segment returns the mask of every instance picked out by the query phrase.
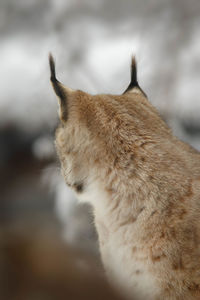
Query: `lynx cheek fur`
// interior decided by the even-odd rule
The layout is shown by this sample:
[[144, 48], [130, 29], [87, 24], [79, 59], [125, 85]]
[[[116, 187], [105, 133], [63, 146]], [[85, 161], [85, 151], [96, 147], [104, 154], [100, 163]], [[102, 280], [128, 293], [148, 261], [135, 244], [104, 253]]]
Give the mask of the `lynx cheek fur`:
[[94, 207], [95, 224], [98, 232], [101, 255], [108, 277], [119, 287], [123, 289], [131, 296], [135, 296], [139, 299], [200, 299], [200, 154], [190, 146], [177, 139], [171, 132], [156, 110], [150, 103], [138, 84], [135, 59], [132, 60], [131, 82], [123, 95], [90, 95], [84, 92], [71, 90], [63, 85], [56, 79], [54, 59], [50, 54], [51, 81], [59, 102], [60, 125], [56, 132], [56, 147], [61, 162], [62, 172], [67, 184], [73, 188], [81, 201], [89, 201]]

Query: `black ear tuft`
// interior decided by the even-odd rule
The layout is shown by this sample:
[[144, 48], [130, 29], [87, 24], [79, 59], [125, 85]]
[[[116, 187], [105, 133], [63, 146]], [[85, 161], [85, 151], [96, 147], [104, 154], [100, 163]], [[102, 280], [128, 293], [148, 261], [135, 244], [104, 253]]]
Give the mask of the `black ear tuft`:
[[131, 80], [129, 85], [127, 89], [125, 90], [123, 94], [124, 94], [130, 91], [135, 88], [137, 88], [146, 98], [147, 96], [143, 90], [141, 88], [138, 83], [137, 78], [137, 63], [135, 57], [136, 56], [132, 56], [131, 67]]
[[67, 93], [69, 90], [69, 89], [65, 87], [58, 81], [56, 77], [55, 66], [55, 62], [53, 57], [51, 53], [49, 55], [49, 62], [51, 75], [50, 78], [53, 88], [55, 92], [58, 97], [60, 110], [59, 109], [59, 114], [61, 121], [67, 121]]
[[49, 62], [51, 75], [50, 79], [52, 83], [52, 85], [56, 94], [60, 99], [61, 103], [66, 97], [66, 95], [64, 89], [62, 85], [56, 78], [55, 66], [55, 62], [53, 57], [51, 53], [49, 53]]
[[125, 91], [124, 93], [125, 93], [134, 88], [135, 87], [139, 87], [139, 85], [137, 79], [137, 65], [136, 61], [135, 56], [132, 57], [131, 66], [131, 79], [130, 83], [128, 87]]
[[57, 81], [55, 73], [55, 62], [53, 57], [51, 53], [49, 53], [49, 62], [51, 74], [51, 77], [50, 78], [52, 82], [55, 81]]
[[132, 57], [131, 66], [131, 80], [130, 85], [133, 87], [138, 87], [137, 74], [137, 64], [135, 56]]

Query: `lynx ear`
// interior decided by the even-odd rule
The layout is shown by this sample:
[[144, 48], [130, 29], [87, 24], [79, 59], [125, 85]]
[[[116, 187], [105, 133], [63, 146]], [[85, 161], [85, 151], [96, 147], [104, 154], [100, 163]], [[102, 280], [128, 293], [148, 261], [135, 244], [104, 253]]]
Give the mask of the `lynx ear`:
[[131, 65], [131, 80], [129, 85], [126, 90], [125, 90], [123, 94], [127, 93], [128, 92], [136, 92], [136, 93], [140, 92], [144, 94], [146, 97], [146, 95], [140, 87], [138, 83], [137, 76], [137, 64], [135, 56], [132, 56]]
[[55, 92], [58, 98], [59, 108], [59, 114], [61, 121], [67, 121], [67, 101], [70, 94], [73, 90], [62, 85], [56, 78], [55, 66], [55, 62], [53, 57], [51, 53], [49, 55], [49, 62], [51, 75], [50, 79]]

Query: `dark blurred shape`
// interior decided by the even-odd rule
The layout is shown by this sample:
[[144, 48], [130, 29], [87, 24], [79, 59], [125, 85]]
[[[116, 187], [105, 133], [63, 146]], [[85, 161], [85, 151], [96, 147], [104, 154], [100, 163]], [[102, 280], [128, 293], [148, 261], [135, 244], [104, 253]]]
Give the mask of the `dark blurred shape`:
[[27, 218], [31, 214], [44, 212], [48, 213], [53, 210], [53, 198], [48, 192], [46, 187], [41, 184], [41, 175], [44, 168], [53, 160], [45, 159], [39, 159], [35, 157], [32, 150], [34, 141], [43, 133], [33, 133], [26, 131], [22, 132], [22, 130], [11, 124], [7, 124], [2, 128], [0, 128], [0, 189], [1, 193], [0, 206], [0, 220], [7, 220], [20, 217], [21, 218], [24, 214]]
[[58, 232], [51, 226], [42, 226], [42, 230], [38, 227], [22, 222], [20, 226], [10, 227], [0, 231], [0, 291], [1, 299], [6, 300], [62, 300], [67, 299], [76, 300], [93, 299], [100, 300], [104, 299], [115, 300], [123, 299], [115, 293], [108, 284], [101, 269], [96, 262], [92, 258], [73, 249], [68, 247], [61, 239]]
[[21, 157], [26, 155], [30, 155], [31, 151], [31, 147], [33, 139], [32, 135], [27, 136], [29, 135], [22, 134], [20, 130], [13, 125], [8, 124], [10, 125], [6, 125], [2, 128], [0, 128], [0, 166], [1, 168], [5, 166], [13, 160], [14, 160], [14, 156], [20, 155]]
[[200, 138], [200, 123], [198, 122], [196, 122], [192, 120], [182, 120], [181, 123], [182, 129], [183, 127], [184, 132], [192, 137], [195, 137]]

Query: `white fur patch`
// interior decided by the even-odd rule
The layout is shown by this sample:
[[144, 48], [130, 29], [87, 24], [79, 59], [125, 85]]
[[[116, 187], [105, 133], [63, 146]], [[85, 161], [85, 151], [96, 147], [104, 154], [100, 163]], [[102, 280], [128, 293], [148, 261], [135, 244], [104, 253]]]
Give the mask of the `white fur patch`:
[[108, 275], [115, 286], [121, 290], [126, 294], [131, 297], [134, 290], [135, 297], [136, 295], [138, 299], [146, 299], [153, 300], [158, 292], [158, 288], [153, 276], [147, 269], [147, 261], [145, 263], [134, 258], [133, 254], [131, 252], [133, 245], [119, 245], [118, 241], [121, 240], [120, 236], [115, 237], [111, 235], [107, 243], [102, 250], [102, 256], [104, 263], [106, 269], [108, 269]]
[[84, 187], [84, 188], [83, 192], [79, 193], [76, 193], [76, 195], [79, 201], [82, 202], [86, 202], [91, 204], [95, 209], [95, 211], [98, 211], [98, 215], [103, 215], [105, 208], [105, 200], [107, 203], [108, 199], [108, 195], [107, 194], [100, 185], [97, 180], [87, 180], [87, 184]]
[[128, 91], [128, 93], [132, 93], [141, 94], [141, 90], [139, 88], [136, 87], [132, 88], [132, 89]]

